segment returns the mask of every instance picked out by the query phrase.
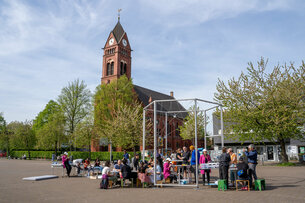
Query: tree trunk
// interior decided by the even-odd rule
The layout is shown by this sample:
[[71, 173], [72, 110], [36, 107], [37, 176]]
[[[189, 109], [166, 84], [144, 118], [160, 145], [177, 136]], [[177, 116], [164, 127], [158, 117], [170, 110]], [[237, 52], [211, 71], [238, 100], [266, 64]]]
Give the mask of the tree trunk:
[[[7, 159], [10, 155], [10, 151], [9, 142], [9, 138], [7, 137], [6, 142], [6, 146], [7, 150], [6, 148], [7, 152]], [[7, 134], [8, 137], [10, 135]]]
[[286, 151], [285, 140], [283, 139], [279, 139], [280, 144], [281, 148], [281, 152], [282, 160], [283, 163], [287, 163], [288, 161], [288, 157]]
[[134, 157], [136, 156], [136, 146], [133, 147]]
[[29, 160], [31, 160], [30, 150], [28, 149]]
[[55, 154], [57, 157], [57, 141], [55, 141]]
[[91, 142], [89, 140], [89, 150], [88, 148], [89, 154], [89, 158], [91, 161]]

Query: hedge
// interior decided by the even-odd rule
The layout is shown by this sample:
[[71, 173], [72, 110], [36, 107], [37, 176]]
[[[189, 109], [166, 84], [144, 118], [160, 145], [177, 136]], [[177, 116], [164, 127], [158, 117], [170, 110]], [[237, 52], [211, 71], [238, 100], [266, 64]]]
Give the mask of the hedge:
[[[31, 157], [32, 158], [39, 158], [52, 159], [52, 154], [56, 154], [55, 153], [54, 151], [30, 151]], [[96, 160], [94, 159], [98, 158], [103, 161], [110, 160], [110, 152], [91, 152], [91, 160]], [[89, 152], [74, 151], [70, 152], [68, 150], [69, 155], [73, 155], [73, 159], [85, 159], [89, 157]], [[12, 151], [11, 153], [11, 157], [21, 158], [25, 153], [28, 159], [29, 155], [27, 151]], [[124, 158], [123, 157], [124, 152], [112, 152], [113, 160], [116, 160]], [[128, 152], [130, 156], [130, 158], [133, 157], [133, 152]], [[138, 152], [136, 153], [140, 154], [142, 153]]]

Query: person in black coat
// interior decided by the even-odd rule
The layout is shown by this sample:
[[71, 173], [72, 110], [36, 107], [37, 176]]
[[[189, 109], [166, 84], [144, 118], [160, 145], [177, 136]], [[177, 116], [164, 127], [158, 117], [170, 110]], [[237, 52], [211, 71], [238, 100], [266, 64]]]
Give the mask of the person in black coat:
[[[237, 171], [238, 179], [241, 180], [249, 180], [248, 170], [249, 168], [248, 164], [244, 162], [244, 158], [242, 157], [239, 158], [239, 163], [237, 165]], [[242, 189], [244, 190], [248, 190], [248, 188], [243, 182], [242, 184]]]
[[219, 162], [219, 177], [221, 180], [225, 179], [227, 183], [227, 189], [228, 187], [228, 177], [229, 165], [231, 160], [230, 156], [227, 152], [227, 149], [224, 147], [222, 150], [222, 154], [220, 155]]

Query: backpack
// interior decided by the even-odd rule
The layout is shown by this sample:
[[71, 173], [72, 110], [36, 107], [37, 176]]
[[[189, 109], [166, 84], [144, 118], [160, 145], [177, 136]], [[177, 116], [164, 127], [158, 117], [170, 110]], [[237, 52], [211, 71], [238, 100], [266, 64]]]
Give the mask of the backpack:
[[237, 170], [237, 175], [240, 177], [244, 175], [244, 173], [245, 175], [244, 170], [239, 170], [238, 172]]

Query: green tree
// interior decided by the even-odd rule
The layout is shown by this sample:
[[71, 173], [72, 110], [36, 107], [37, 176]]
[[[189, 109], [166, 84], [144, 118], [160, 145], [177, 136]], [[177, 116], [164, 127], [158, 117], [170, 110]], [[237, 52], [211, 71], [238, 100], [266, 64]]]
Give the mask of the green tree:
[[9, 123], [7, 127], [12, 133], [11, 141], [13, 149], [23, 149], [27, 150], [29, 155], [29, 159], [31, 159], [31, 156], [30, 151], [34, 148], [36, 143], [36, 139], [35, 134], [32, 128], [32, 122], [29, 121], [21, 122], [14, 121], [14, 122]]
[[61, 148], [62, 144], [63, 143], [67, 141], [67, 138], [65, 134], [65, 118], [61, 110], [57, 111], [59, 112], [54, 112], [54, 113], [48, 116], [48, 121], [41, 127], [36, 131], [37, 141], [37, 147], [41, 149], [53, 149], [55, 150], [55, 154], [57, 154], [58, 150], [58, 148]]
[[255, 142], [259, 142], [265, 139], [274, 142], [280, 143], [281, 149], [281, 155], [284, 162], [288, 162], [288, 157], [286, 153], [285, 140], [290, 138], [299, 139], [303, 138], [302, 131], [305, 121], [305, 100], [304, 96], [305, 84], [305, 66], [304, 61], [299, 68], [295, 68], [293, 64], [276, 65], [270, 73], [266, 69], [267, 62], [262, 58], [258, 63], [257, 69], [251, 62], [247, 69], [247, 74], [243, 73], [236, 79], [229, 79], [227, 86], [223, 81], [219, 80], [217, 86], [217, 92], [215, 95], [215, 99], [224, 105], [225, 109], [224, 114], [224, 121], [228, 123], [227, 130], [234, 131], [229, 136], [243, 141], [247, 140], [251, 140]]
[[96, 92], [94, 96], [94, 124], [96, 128], [96, 132], [99, 137], [103, 137], [108, 139], [108, 140], [112, 141], [115, 135], [111, 131], [107, 130], [107, 125], [116, 117], [115, 113], [120, 105], [124, 104], [129, 105], [127, 104], [132, 104], [135, 100], [135, 94], [133, 91], [133, 87], [132, 80], [130, 80], [124, 75], [118, 79], [113, 81], [109, 84], [104, 84], [100, 85], [96, 88]]
[[77, 126], [75, 131], [76, 141], [76, 146], [82, 148], [84, 147], [88, 149], [89, 155], [90, 160], [91, 158], [91, 142], [96, 136], [94, 130], [94, 123], [93, 114], [90, 113], [90, 114], [85, 117]]
[[68, 133], [70, 137], [70, 142], [72, 143], [73, 136], [76, 126], [89, 112], [91, 104], [90, 102], [91, 100], [91, 94], [84, 81], [79, 81], [79, 78], [71, 83], [69, 83], [67, 87], [64, 87], [61, 91], [61, 93], [58, 98], [58, 102], [63, 110], [68, 127]]
[[0, 113], [0, 149], [5, 149], [6, 153], [7, 151], [7, 156], [11, 155], [10, 154], [10, 134], [8, 130], [7, 129], [7, 125], [5, 120], [3, 116], [3, 113]]
[[38, 114], [33, 122], [33, 127], [34, 131], [36, 131], [43, 127], [43, 125], [47, 123], [48, 122], [50, 117], [54, 114], [60, 111], [60, 105], [56, 102], [52, 100], [51, 99], [45, 107], [43, 111], [42, 111]]
[[[113, 135], [112, 141], [114, 145], [123, 147], [124, 148], [134, 148], [134, 156], [136, 152], [136, 147], [139, 146], [142, 140], [143, 126], [142, 128], [143, 114], [143, 109], [141, 104], [135, 102], [132, 104], [120, 104], [117, 109], [114, 113], [114, 119], [106, 121], [105, 129], [107, 133]], [[151, 127], [150, 123], [147, 123], [146, 128], [150, 128]]]
[[[194, 106], [189, 109], [191, 112], [190, 111], [186, 117], [185, 117], [183, 125], [179, 126], [180, 134], [181, 138], [184, 140], [194, 140], [195, 138], [195, 108]], [[198, 139], [202, 138], [204, 135], [204, 115], [202, 111], [201, 112], [198, 106], [197, 109], [197, 135]], [[207, 119], [208, 121], [208, 118]]]

